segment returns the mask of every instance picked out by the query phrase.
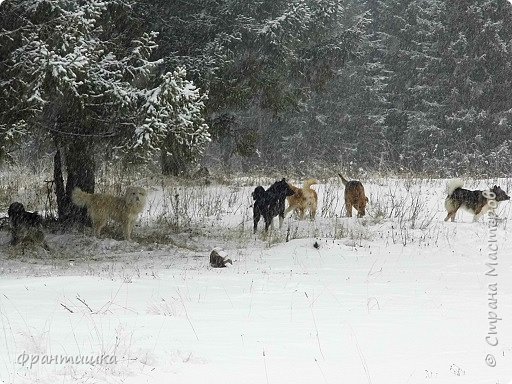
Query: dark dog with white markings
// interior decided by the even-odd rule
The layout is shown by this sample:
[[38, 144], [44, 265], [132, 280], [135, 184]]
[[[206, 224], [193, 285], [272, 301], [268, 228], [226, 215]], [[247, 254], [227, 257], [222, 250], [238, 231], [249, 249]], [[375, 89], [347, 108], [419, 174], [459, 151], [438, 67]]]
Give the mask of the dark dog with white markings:
[[232, 260], [226, 257], [221, 256], [216, 250], [213, 250], [210, 255], [210, 265], [215, 268], [224, 268], [228, 263], [232, 265]]
[[277, 181], [266, 190], [261, 186], [256, 187], [252, 195], [254, 200], [253, 209], [254, 233], [256, 232], [258, 223], [262, 215], [265, 223], [265, 231], [268, 231], [269, 226], [271, 225], [274, 217], [279, 216], [280, 228], [284, 219], [285, 201], [287, 196], [291, 196], [295, 193], [290, 187], [284, 178], [280, 181]]
[[42, 230], [43, 219], [38, 212], [30, 212], [26, 211], [22, 203], [14, 202], [9, 206], [8, 213], [12, 234], [10, 245], [16, 245], [19, 243], [28, 241], [41, 243], [45, 248], [47, 247]]
[[[499, 202], [511, 199], [500, 187], [495, 185], [487, 193], [483, 193], [486, 191], [476, 190], [473, 191], [462, 188], [463, 184], [462, 180], [456, 179], [448, 183], [447, 190], [448, 195], [445, 201], [445, 207], [448, 213], [444, 221], [451, 219], [453, 223], [456, 213], [460, 207], [464, 208], [474, 214], [474, 221], [476, 221], [491, 208], [488, 200], [494, 200], [495, 202]], [[494, 199], [488, 199], [492, 192]]]

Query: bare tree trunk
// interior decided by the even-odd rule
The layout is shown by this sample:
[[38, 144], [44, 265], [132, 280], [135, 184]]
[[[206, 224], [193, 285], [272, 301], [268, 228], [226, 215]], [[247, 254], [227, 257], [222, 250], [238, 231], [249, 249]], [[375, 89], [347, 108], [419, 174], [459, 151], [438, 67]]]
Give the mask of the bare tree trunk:
[[[77, 208], [71, 201], [71, 194], [74, 188], [78, 187], [86, 192], [93, 193], [95, 185], [95, 165], [93, 147], [94, 146], [84, 140], [73, 140], [66, 145], [63, 149], [59, 149], [56, 154], [54, 160], [54, 178], [56, 187], [59, 221], [66, 223], [76, 223], [88, 224], [89, 220], [87, 216], [86, 209]], [[64, 187], [63, 167], [63, 163], [65, 164], [67, 179]], [[64, 163], [62, 154], [65, 150]]]
[[57, 206], [58, 218], [61, 219], [65, 216], [66, 208], [70, 203], [66, 200], [64, 180], [62, 172], [62, 161], [61, 152], [59, 148], [54, 157], [54, 178], [56, 198], [57, 202]]

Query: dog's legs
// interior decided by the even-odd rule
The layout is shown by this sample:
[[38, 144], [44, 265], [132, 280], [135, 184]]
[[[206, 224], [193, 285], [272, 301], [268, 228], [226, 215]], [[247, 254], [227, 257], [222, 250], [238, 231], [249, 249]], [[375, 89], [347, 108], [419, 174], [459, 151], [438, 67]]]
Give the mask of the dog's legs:
[[261, 215], [259, 211], [260, 210], [254, 210], [253, 215], [253, 233], [256, 233], [259, 220], [260, 220]]
[[365, 206], [361, 204], [357, 204], [355, 207], [357, 211], [357, 217], [360, 218], [364, 217], [365, 213]]
[[445, 222], [449, 220], [450, 218], [453, 223], [456, 215], [457, 209], [453, 211], [449, 211], [445, 219], [444, 220]]
[[455, 221], [455, 217], [457, 212], [460, 207], [460, 205], [454, 205], [456, 206], [451, 205], [453, 206], [448, 206], [447, 209], [448, 213], [444, 221], [448, 221], [450, 218], [452, 223], [453, 222]]
[[445, 207], [448, 213], [444, 221], [448, 221], [450, 218], [453, 223], [455, 220], [456, 213], [461, 206], [463, 204], [452, 198], [448, 197], [447, 197], [445, 200]]
[[288, 206], [284, 212], [284, 217], [286, 217], [286, 216], [290, 211], [294, 210], [294, 207], [290, 206]]
[[490, 208], [491, 207], [487, 204], [478, 210], [475, 211], [475, 216], [474, 214], [473, 222], [477, 222]]
[[14, 227], [16, 228], [12, 228], [12, 235], [10, 243], [11, 246], [14, 246], [18, 244], [19, 240], [18, 232], [18, 228]]
[[265, 224], [265, 232], [268, 232], [269, 227], [272, 227], [273, 229], [273, 217], [268, 213], [270, 212], [265, 212], [263, 213], [263, 217]]
[[107, 220], [103, 218], [96, 218], [98, 219], [94, 220], [93, 225], [94, 235], [99, 238], [101, 230], [105, 227]]
[[125, 240], [130, 241], [131, 241], [131, 234], [133, 229], [134, 223], [134, 221], [128, 221], [125, 225], [123, 229], [124, 235]]
[[266, 218], [265, 216], [265, 230], [267, 233], [270, 226], [273, 230], [274, 229], [273, 220], [272, 218]]
[[284, 219], [284, 213], [283, 215], [279, 215], [279, 227], [281, 230], [282, 226]]
[[352, 217], [352, 204], [350, 202], [346, 201], [345, 204], [347, 213], [346, 211], [347, 218], [348, 217]]

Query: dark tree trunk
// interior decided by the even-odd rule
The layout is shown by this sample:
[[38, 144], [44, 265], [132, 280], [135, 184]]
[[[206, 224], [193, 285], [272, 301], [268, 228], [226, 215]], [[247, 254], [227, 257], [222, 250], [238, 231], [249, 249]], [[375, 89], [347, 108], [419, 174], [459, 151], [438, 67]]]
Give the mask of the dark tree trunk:
[[54, 160], [54, 178], [55, 182], [58, 208], [59, 220], [64, 223], [77, 223], [88, 224], [89, 222], [85, 208], [80, 208], [74, 205], [71, 201], [71, 194], [74, 188], [78, 187], [86, 192], [93, 193], [95, 185], [95, 165], [93, 147], [94, 146], [84, 140], [74, 140], [64, 147], [65, 154], [64, 161], [67, 175], [67, 179], [65, 184], [62, 169], [63, 162], [62, 149], [57, 150]]
[[65, 208], [70, 204], [66, 199], [64, 180], [62, 170], [62, 160], [60, 148], [56, 153], [54, 157], [54, 178], [56, 198], [57, 202], [57, 206], [58, 218], [61, 219], [65, 216], [66, 210]]
[[169, 176], [169, 175], [176, 176], [184, 177], [188, 176], [188, 164], [191, 162], [190, 155], [186, 149], [174, 140], [168, 140], [162, 150], [161, 161], [162, 174]]

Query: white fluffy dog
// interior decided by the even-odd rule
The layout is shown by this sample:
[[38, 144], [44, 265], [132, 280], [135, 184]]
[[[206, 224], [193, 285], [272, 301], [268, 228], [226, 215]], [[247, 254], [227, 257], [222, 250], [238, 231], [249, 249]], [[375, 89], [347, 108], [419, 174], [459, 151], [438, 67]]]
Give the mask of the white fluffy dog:
[[72, 193], [72, 199], [73, 203], [80, 207], [87, 207], [88, 214], [91, 219], [95, 236], [99, 237], [100, 232], [110, 218], [120, 223], [122, 227], [124, 238], [130, 241], [133, 227], [138, 215], [143, 211], [146, 201], [146, 190], [140, 187], [128, 187], [124, 197], [113, 196], [106, 194], [92, 194], [85, 192], [78, 188], [75, 188]]

